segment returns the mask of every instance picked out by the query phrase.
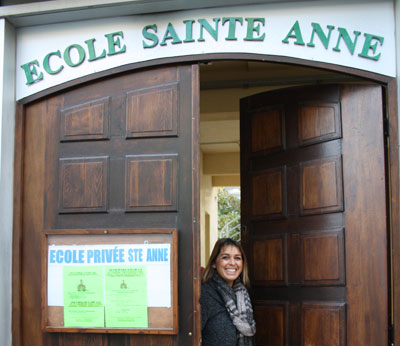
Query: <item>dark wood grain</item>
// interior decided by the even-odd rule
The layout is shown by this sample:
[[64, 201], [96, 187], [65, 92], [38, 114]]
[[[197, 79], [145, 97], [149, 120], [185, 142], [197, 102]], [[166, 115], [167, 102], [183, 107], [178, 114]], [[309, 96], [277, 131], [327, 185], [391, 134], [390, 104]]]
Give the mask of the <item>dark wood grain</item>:
[[[20, 346], [111, 345], [196, 345], [199, 338], [199, 271], [199, 209], [197, 200], [199, 195], [198, 177], [192, 168], [199, 165], [198, 141], [199, 122], [198, 75], [198, 68], [190, 66], [170, 67], [117, 76], [86, 84], [21, 108], [21, 128], [26, 130], [18, 168], [24, 192], [21, 209], [22, 216], [14, 222], [21, 222], [21, 232], [14, 235], [18, 258], [14, 258], [16, 271], [14, 285], [21, 288], [21, 298], [16, 294], [14, 335], [20, 334]], [[179, 269], [173, 281], [174, 293], [173, 301], [180, 309], [172, 313], [150, 308], [149, 316], [161, 327], [150, 335], [126, 335], [122, 331], [112, 334], [77, 328], [64, 333], [62, 328], [43, 331], [41, 319], [45, 287], [42, 266], [46, 259], [42, 238], [43, 232], [51, 230], [59, 234], [74, 229], [103, 232], [115, 229], [148, 229], [155, 225], [159, 228], [175, 228], [179, 230], [179, 248], [172, 260]], [[135, 100], [139, 107], [127, 107], [128, 95], [136, 95], [135, 90], [158, 90], [156, 97], [141, 96]], [[126, 170], [126, 156], [139, 158], [140, 165], [129, 167], [131, 185], [129, 194], [125, 194]], [[175, 335], [163, 335], [162, 325], [172, 322]], [[166, 103], [170, 105], [166, 109], [166, 122], [159, 123], [160, 112]], [[148, 123], [131, 112], [138, 108], [142, 114], [149, 114]], [[133, 213], [126, 209], [127, 195], [130, 208], [137, 208]], [[16, 191], [16, 203], [21, 197], [21, 192]], [[57, 311], [49, 316], [57, 321]], [[171, 329], [165, 328], [165, 334], [172, 334]], [[191, 145], [194, 139], [198, 145]], [[162, 104], [154, 104], [158, 99]]]
[[287, 333], [288, 329], [288, 303], [272, 302], [274, 303], [256, 305], [254, 312], [255, 318], [258, 320], [264, 320], [265, 324], [269, 326], [269, 328], [258, 328], [256, 336], [256, 345], [284, 346], [287, 345], [288, 337]]
[[43, 217], [44, 209], [44, 202], [43, 198], [45, 187], [45, 156], [47, 103], [53, 100], [45, 100], [35, 104], [26, 111], [25, 124], [26, 128], [24, 144], [24, 175], [22, 180], [24, 189], [23, 210], [22, 220], [23, 220], [22, 236], [21, 259], [21, 278], [22, 282], [21, 293], [21, 345], [43, 345], [43, 335], [41, 329], [41, 322], [39, 317], [41, 314], [41, 267], [40, 263], [41, 253], [41, 233], [44, 223]]
[[[391, 302], [389, 307], [392, 309], [390, 325], [400, 325], [400, 236], [399, 213], [399, 169], [398, 126], [397, 85], [396, 79], [391, 79], [387, 85], [386, 92], [383, 94], [387, 101], [388, 138], [385, 140], [388, 145], [387, 154], [387, 163], [389, 175], [388, 196], [388, 204], [390, 207], [390, 220], [389, 225], [391, 232], [391, 253], [392, 262]], [[396, 344], [400, 343], [400, 328], [396, 327], [393, 332], [393, 342]]]
[[[14, 184], [14, 192], [13, 201], [14, 213], [13, 218], [12, 273], [12, 288], [13, 292], [12, 297], [12, 339], [15, 346], [21, 346], [21, 318], [22, 314], [21, 299], [22, 280], [21, 275], [21, 269], [22, 235], [23, 185], [22, 183]], [[22, 182], [23, 178], [23, 161], [24, 134], [24, 109], [22, 105], [18, 105], [17, 107], [15, 127], [15, 145], [14, 168], [14, 182]]]
[[[351, 345], [359, 344], [366, 345], [383, 345], [387, 343], [388, 337], [387, 331], [388, 321], [388, 282], [386, 214], [385, 175], [385, 165], [383, 143], [383, 131], [376, 131], [382, 129], [383, 115], [383, 105], [381, 99], [382, 91], [379, 86], [345, 86], [343, 90], [342, 102], [343, 114], [343, 144], [344, 190], [346, 209], [346, 268], [348, 307], [347, 311], [348, 327], [347, 341]], [[373, 323], [369, 323], [360, 316], [374, 316]]]
[[[241, 144], [242, 222], [245, 227], [242, 236], [249, 259], [258, 328], [263, 330], [276, 329], [277, 325], [260, 312], [263, 305], [276, 301], [288, 301], [290, 331], [282, 330], [282, 336], [289, 332], [288, 345], [361, 345], [370, 346], [383, 345], [387, 342], [388, 304], [388, 269], [385, 167], [383, 135], [383, 106], [380, 86], [343, 86], [333, 85], [284, 89], [251, 96], [241, 101]], [[260, 143], [251, 136], [263, 136], [262, 132], [252, 131], [252, 117], [279, 103], [285, 116], [282, 151], [264, 150], [254, 154], [254, 143]], [[265, 178], [265, 172], [279, 172], [281, 167], [287, 167], [279, 181]], [[283, 200], [287, 200], [287, 210], [277, 218], [269, 217], [268, 210], [278, 213]], [[258, 339], [258, 345], [272, 345], [270, 341]]]

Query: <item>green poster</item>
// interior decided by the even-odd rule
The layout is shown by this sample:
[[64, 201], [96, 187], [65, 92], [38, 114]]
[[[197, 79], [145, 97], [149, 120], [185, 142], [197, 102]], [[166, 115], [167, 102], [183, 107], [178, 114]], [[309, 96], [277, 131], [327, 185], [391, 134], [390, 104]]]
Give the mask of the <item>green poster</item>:
[[108, 266], [103, 268], [105, 269], [105, 321], [106, 327], [125, 328], [148, 328], [147, 300], [147, 274], [145, 266]]
[[104, 301], [103, 278], [103, 268], [96, 266], [65, 266], [63, 269], [63, 286], [64, 308], [64, 327], [104, 327]]

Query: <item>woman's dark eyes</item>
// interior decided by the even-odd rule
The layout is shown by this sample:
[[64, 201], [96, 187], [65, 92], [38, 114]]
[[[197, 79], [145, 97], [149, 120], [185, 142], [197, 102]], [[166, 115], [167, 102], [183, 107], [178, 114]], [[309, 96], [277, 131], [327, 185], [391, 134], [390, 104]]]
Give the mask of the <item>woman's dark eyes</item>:
[[[229, 259], [229, 256], [223, 256], [222, 259], [227, 260]], [[234, 257], [235, 260], [242, 260], [242, 258], [240, 257]]]

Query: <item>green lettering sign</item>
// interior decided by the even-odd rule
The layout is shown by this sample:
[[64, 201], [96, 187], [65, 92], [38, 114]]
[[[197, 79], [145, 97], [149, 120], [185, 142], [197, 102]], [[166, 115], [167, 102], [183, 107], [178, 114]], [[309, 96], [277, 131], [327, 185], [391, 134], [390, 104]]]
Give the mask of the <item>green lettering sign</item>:
[[333, 28], [334, 30], [334, 26], [330, 25], [326, 25], [329, 30], [327, 37], [318, 23], [312, 23], [313, 29], [310, 41], [307, 45], [307, 46], [311, 47], [315, 47], [315, 45], [313, 42], [314, 38], [314, 34], [317, 33], [318, 36], [326, 49], [328, 48], [330, 38], [332, 30]]
[[[265, 25], [265, 18], [245, 18], [248, 24], [247, 25], [247, 34], [245, 38], [243, 39], [246, 41], [263, 41], [265, 37], [265, 33], [263, 33], [260, 37], [260, 25], [261, 23], [264, 27]], [[254, 32], [256, 32], [258, 36], [259, 37], [254, 37]], [[256, 22], [258, 22], [258, 23], [255, 27]]]
[[51, 56], [58, 56], [61, 60], [61, 53], [59, 49], [58, 51], [54, 52], [52, 52], [46, 55], [43, 61], [43, 67], [46, 72], [51, 75], [59, 73], [65, 67], [61, 64], [58, 69], [54, 70], [50, 67], [50, 65], [49, 61]]
[[150, 44], [149, 44], [144, 41], [142, 41], [143, 45], [143, 48], [152, 48], [156, 46], [158, 44], [159, 40], [157, 35], [148, 31], [150, 29], [157, 33], [157, 25], [155, 24], [151, 25], [148, 25], [143, 28], [142, 33], [142, 34], [144, 38], [149, 40], [153, 42]]
[[184, 41], [182, 41], [186, 43], [191, 42], [195, 42], [192, 35], [193, 35], [193, 23], [196, 21], [192, 19], [190, 20], [186, 20], [182, 22], [185, 24], [186, 32], [186, 37]]
[[[109, 56], [126, 52], [126, 46], [125, 44], [121, 47], [121, 42], [120, 38], [124, 38], [123, 32], [119, 30], [119, 32], [110, 33], [105, 35], [108, 41], [108, 56]], [[115, 50], [115, 46], [116, 47], [120, 48], [119, 50]]]
[[239, 17], [224, 17], [222, 20], [222, 25], [223, 25], [227, 22], [229, 22], [229, 26], [228, 35], [226, 38], [226, 40], [237, 40], [236, 35], [236, 23], [239, 22], [242, 26], [243, 20], [243, 18]]
[[[384, 37], [379, 36], [366, 33], [364, 34], [365, 38], [365, 39], [362, 51], [358, 56], [374, 60], [379, 60], [381, 53], [374, 55], [373, 56], [369, 55], [371, 49], [373, 54], [377, 53], [376, 52], [378, 42], [382, 45], [383, 45]], [[372, 44], [372, 39], [378, 41]]]
[[200, 38], [197, 40], [201, 42], [206, 40], [204, 38], [203, 35], [203, 30], [206, 29], [209, 34], [213, 37], [215, 41], [218, 41], [218, 24], [220, 20], [220, 18], [213, 18], [213, 20], [215, 23], [215, 28], [212, 28], [210, 24], [204, 19], [198, 19], [198, 21], [200, 24]]
[[332, 49], [335, 51], [341, 52], [340, 51], [339, 46], [340, 40], [342, 37], [346, 44], [351, 54], [353, 55], [354, 51], [357, 41], [358, 37], [360, 34], [360, 32], [358, 31], [354, 31], [355, 36], [354, 41], [352, 41], [346, 29], [340, 27], [338, 28], [339, 32], [339, 35], [336, 46]]
[[[64, 60], [70, 67], [74, 67], [78, 66], [83, 63], [83, 62], [85, 58], [85, 52], [83, 48], [83, 47], [78, 44], [72, 44], [65, 49], [63, 56]], [[70, 54], [72, 49], [76, 49], [78, 53], [78, 60], [75, 64], [72, 60]]]
[[161, 46], [165, 46], [167, 44], [166, 41], [167, 40], [172, 40], [171, 43], [174, 44], [182, 43], [173, 26], [171, 23], [168, 23], [168, 25], [162, 41], [160, 44]]
[[39, 68], [39, 63], [36, 59], [32, 61], [27, 63], [20, 66], [23, 70], [24, 70], [27, 82], [26, 85], [29, 85], [34, 83], [43, 79], [43, 73], [41, 72], [38, 74], [36, 67], [37, 65]]
[[[163, 36], [158, 37], [158, 28], [156, 24], [146, 25], [142, 30], [142, 48], [152, 48], [158, 45], [163, 46], [185, 43], [203, 42], [210, 39], [205, 32], [218, 43], [220, 21], [227, 31], [225, 41], [236, 41], [240, 40], [260, 42], [264, 41], [266, 36], [265, 27], [266, 18], [260, 17], [223, 17], [211, 19], [213, 23], [204, 18], [183, 20], [178, 27], [172, 22], [168, 23]], [[122, 31], [105, 34], [106, 42], [106, 47], [98, 48], [96, 38], [86, 39], [82, 44], [75, 43], [66, 47], [64, 51], [56, 50], [46, 54], [40, 64], [38, 60], [33, 60], [20, 66], [23, 70], [26, 78], [26, 85], [30, 85], [44, 79], [44, 74], [53, 75], [60, 73], [67, 66], [76, 67], [84, 63], [87, 55], [90, 62], [126, 52], [127, 46], [124, 42], [124, 35]], [[334, 25], [327, 25], [327, 30], [322, 29], [320, 23], [312, 22], [312, 31], [307, 47], [315, 47], [315, 36], [318, 36], [323, 46], [328, 50], [331, 37], [336, 36], [331, 40], [335, 41], [333, 51], [341, 52], [342, 46], [346, 45], [351, 55], [354, 55], [361, 31], [354, 30], [352, 35], [345, 27], [337, 27], [336, 31]], [[379, 45], [383, 47], [384, 37], [364, 32], [364, 41], [362, 49], [358, 49], [358, 57], [369, 59], [376, 61], [380, 59], [381, 53], [378, 49]], [[287, 44], [291, 42], [296, 45], [305, 46], [299, 21], [297, 19], [281, 42]], [[183, 30], [182, 22], [185, 32], [178, 31], [174, 28]], [[222, 51], [228, 47], [222, 44]], [[179, 36], [185, 35], [184, 39]], [[40, 71], [42, 66], [44, 72]]]
[[281, 41], [284, 43], [289, 43], [289, 38], [293, 38], [297, 40], [293, 43], [299, 45], [305, 45], [305, 44], [302, 37], [300, 26], [298, 21], [296, 21], [292, 27], [289, 32], [286, 36], [284, 40]]
[[87, 45], [89, 54], [89, 58], [88, 61], [94, 61], [105, 57], [106, 56], [106, 52], [104, 48], [102, 52], [99, 56], [96, 56], [94, 45], [95, 39], [93, 38], [91, 39], [85, 41], [85, 42]]

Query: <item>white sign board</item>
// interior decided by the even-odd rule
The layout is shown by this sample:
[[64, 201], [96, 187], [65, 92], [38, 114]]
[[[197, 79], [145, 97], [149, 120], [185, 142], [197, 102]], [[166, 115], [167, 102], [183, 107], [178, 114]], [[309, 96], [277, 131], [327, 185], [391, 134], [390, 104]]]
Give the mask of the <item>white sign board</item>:
[[147, 274], [147, 305], [150, 307], [171, 307], [171, 274], [170, 269], [171, 263], [170, 244], [123, 244], [113, 245], [52, 245], [48, 246], [48, 250], [47, 303], [48, 306], [63, 306], [63, 268], [67, 266], [86, 267], [91, 266], [102, 267], [119, 265], [120, 266], [145, 265]]
[[54, 86], [85, 76], [129, 64], [171, 57], [188, 56], [215, 53], [242, 53], [292, 57], [350, 67], [392, 77], [396, 75], [393, 1], [388, 0], [359, 2], [327, 1], [296, 2], [236, 7], [230, 7], [123, 17], [21, 28], [17, 30], [17, 100]]

